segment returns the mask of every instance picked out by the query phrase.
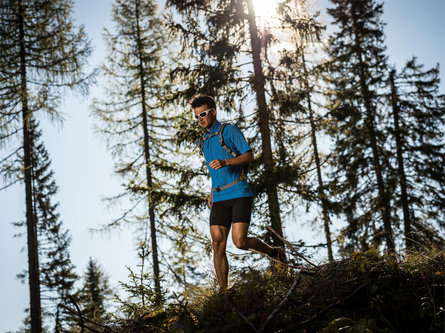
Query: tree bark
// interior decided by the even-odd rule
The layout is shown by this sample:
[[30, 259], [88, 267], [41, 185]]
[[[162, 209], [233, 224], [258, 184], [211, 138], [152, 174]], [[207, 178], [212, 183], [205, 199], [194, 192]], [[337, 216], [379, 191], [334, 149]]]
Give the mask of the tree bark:
[[137, 38], [139, 59], [139, 70], [141, 89], [142, 124], [144, 136], [144, 147], [145, 167], [148, 192], [147, 196], [150, 225], [151, 242], [153, 266], [153, 270], [155, 286], [156, 302], [157, 305], [161, 305], [162, 299], [160, 280], [160, 273], [158, 255], [157, 240], [155, 219], [154, 206], [152, 195], [153, 191], [152, 172], [150, 166], [150, 140], [148, 130], [148, 121], [146, 99], [145, 71], [142, 56], [142, 45], [140, 33], [139, 10], [139, 0], [135, 1], [136, 9]]
[[400, 132], [400, 124], [399, 115], [400, 111], [398, 103], [398, 97], [396, 88], [394, 80], [395, 70], [392, 70], [390, 74], [391, 101], [392, 105], [394, 126], [394, 132], [396, 143], [396, 151], [397, 157], [399, 178], [401, 191], [401, 198], [403, 211], [404, 223], [404, 231], [406, 248], [411, 249], [413, 244], [412, 240], [411, 229], [411, 225], [408, 200], [406, 178], [404, 167], [404, 161], [402, 147], [402, 142]]
[[30, 294], [31, 333], [38, 333], [42, 332], [41, 312], [40, 285], [39, 276], [38, 242], [37, 235], [37, 223], [33, 209], [32, 171], [31, 154], [31, 149], [30, 128], [31, 124], [30, 119], [32, 115], [28, 105], [27, 76], [26, 54], [25, 47], [24, 19], [21, 5], [19, 5], [18, 19], [19, 23], [20, 55], [21, 81], [21, 95], [23, 126], [24, 171], [26, 210], [27, 236], [28, 254], [28, 271]]
[[[266, 191], [268, 198], [268, 203], [271, 221], [271, 227], [281, 236], [283, 235], [282, 224], [280, 213], [280, 209], [278, 197], [278, 193], [274, 173], [274, 162], [272, 153], [269, 120], [269, 116], [265, 93], [265, 79], [263, 73], [261, 58], [261, 42], [258, 36], [258, 31], [255, 18], [255, 13], [252, 0], [246, 0], [248, 9], [248, 19], [251, 42], [251, 48], [254, 70], [254, 88], [256, 95], [259, 119], [259, 126], [262, 142], [262, 156], [265, 169], [265, 179]], [[284, 243], [276, 236], [272, 234], [271, 235], [273, 245], [284, 247]]]

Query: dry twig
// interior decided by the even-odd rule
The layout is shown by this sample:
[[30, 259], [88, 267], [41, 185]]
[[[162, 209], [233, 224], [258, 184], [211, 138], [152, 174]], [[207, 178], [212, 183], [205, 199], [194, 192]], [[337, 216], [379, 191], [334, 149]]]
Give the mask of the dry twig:
[[317, 266], [307, 259], [293, 247], [293, 245], [286, 240], [276, 232], [273, 228], [269, 227], [267, 228], [273, 233], [289, 247], [296, 255], [300, 257], [308, 263], [314, 267], [318, 267]]
[[291, 268], [299, 268], [299, 266], [289, 265], [291, 264], [286, 263], [271, 257], [268, 255], [259, 251], [252, 249], [248, 249], [253, 252], [261, 255], [262, 256], [267, 258], [272, 261], [288, 267]]
[[101, 327], [105, 329], [110, 329], [109, 327], [95, 322], [83, 316], [80, 309], [78, 305], [74, 299], [71, 295], [68, 295], [69, 300], [72, 302], [76, 309], [77, 310], [74, 310], [69, 307], [65, 305], [60, 303], [59, 306], [63, 308], [73, 314], [79, 317], [79, 324], [81, 327], [81, 333], [84, 333], [84, 328], [96, 333], [102, 333], [102, 332], [89, 326], [85, 324], [85, 320], [86, 321], [94, 325]]
[[[69, 307], [64, 305], [65, 304], [59, 304], [59, 306], [63, 308], [73, 314], [79, 317], [80, 322], [79, 324], [81, 328], [81, 332], [83, 333], [85, 328], [93, 332], [98, 333], [102, 333], [102, 332], [91, 327], [90, 327], [83, 322], [83, 319], [85, 319], [90, 322], [94, 324], [99, 325], [99, 324], [92, 322], [86, 318], [85, 318], [74, 310]], [[100, 326], [102, 326], [101, 324]]]
[[283, 299], [268, 317], [264, 324], [262, 326], [259, 331], [260, 333], [265, 331], [266, 328], [269, 324], [274, 318], [284, 305], [289, 299], [291, 295], [295, 290], [296, 289], [301, 278], [301, 274], [299, 271], [294, 282], [288, 292], [284, 299]]

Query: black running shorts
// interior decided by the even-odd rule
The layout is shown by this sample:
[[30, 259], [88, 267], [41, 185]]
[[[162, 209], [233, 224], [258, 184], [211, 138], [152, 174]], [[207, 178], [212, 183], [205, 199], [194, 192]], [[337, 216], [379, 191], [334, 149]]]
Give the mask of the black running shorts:
[[212, 205], [210, 216], [210, 226], [214, 225], [218, 225], [225, 226], [230, 228], [232, 223], [243, 222], [250, 223], [253, 201], [253, 197], [241, 197], [239, 198], [231, 199], [217, 202]]

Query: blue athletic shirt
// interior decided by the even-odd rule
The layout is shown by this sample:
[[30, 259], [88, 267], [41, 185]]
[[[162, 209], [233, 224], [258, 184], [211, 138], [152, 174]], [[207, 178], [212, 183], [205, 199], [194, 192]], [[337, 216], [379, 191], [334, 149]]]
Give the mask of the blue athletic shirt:
[[[223, 160], [233, 158], [220, 144], [218, 134], [204, 141], [203, 152], [212, 182], [212, 188], [217, 188], [228, 184], [240, 178], [243, 167], [243, 165], [233, 166], [228, 166], [215, 170], [209, 166], [210, 162], [217, 159]], [[227, 124], [223, 131], [223, 138], [226, 145], [239, 156], [251, 150], [242, 132], [235, 126]], [[246, 178], [237, 183], [219, 192], [213, 191], [213, 202], [215, 202], [243, 197], [252, 197], [253, 195]], [[205, 138], [212, 133], [218, 132], [221, 126], [220, 121], [216, 121], [210, 128], [210, 132], [205, 131]]]

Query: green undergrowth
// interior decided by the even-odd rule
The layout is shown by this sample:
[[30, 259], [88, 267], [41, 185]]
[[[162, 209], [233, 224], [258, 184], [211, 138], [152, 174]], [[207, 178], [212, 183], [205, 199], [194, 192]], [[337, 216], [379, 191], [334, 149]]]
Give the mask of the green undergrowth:
[[[300, 270], [294, 269], [282, 274], [273, 274], [270, 269], [258, 270], [247, 268], [237, 273], [232, 286], [224, 292], [216, 292], [207, 288], [197, 289], [187, 300], [168, 305], [163, 309], [155, 311], [142, 308], [130, 318], [118, 322], [109, 332], [284, 332], [320, 332], [324, 333], [339, 332], [444, 332], [444, 285], [445, 251], [420, 252], [407, 255], [401, 260], [379, 255], [374, 251], [354, 253], [350, 258], [313, 267], [305, 267]], [[288, 293], [297, 278], [299, 283], [292, 293]]]

